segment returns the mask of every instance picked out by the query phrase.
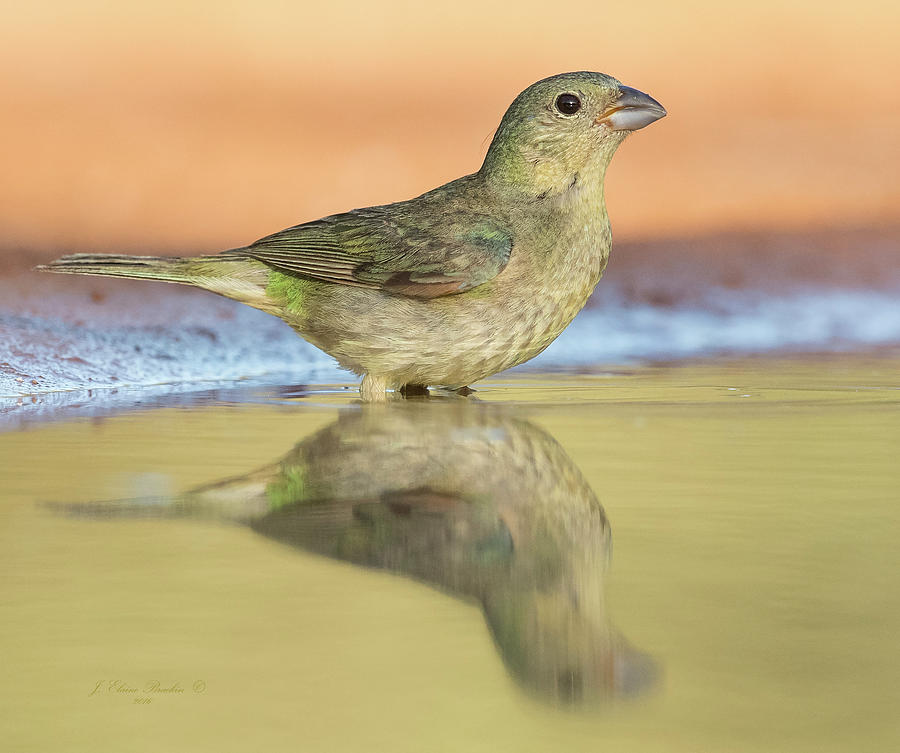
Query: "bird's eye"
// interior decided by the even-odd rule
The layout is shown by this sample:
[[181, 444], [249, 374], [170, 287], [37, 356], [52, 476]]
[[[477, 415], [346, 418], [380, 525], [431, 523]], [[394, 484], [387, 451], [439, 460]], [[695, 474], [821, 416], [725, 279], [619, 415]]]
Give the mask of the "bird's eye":
[[581, 100], [575, 94], [565, 93], [558, 96], [555, 103], [559, 112], [565, 115], [574, 115], [581, 107]]

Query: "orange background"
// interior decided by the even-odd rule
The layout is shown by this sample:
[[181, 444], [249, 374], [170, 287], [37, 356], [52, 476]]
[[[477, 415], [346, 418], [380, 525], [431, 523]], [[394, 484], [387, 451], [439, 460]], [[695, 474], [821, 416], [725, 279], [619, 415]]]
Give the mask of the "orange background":
[[618, 239], [694, 234], [724, 229], [795, 228], [893, 222], [900, 218], [900, 6], [895, 2], [820, 3], [763, 1], [739, 6], [707, 0], [637, 2], [393, 3], [185, 2], [94, 2], [42, 3], [5, 11], [0, 37], [0, 166], [0, 253], [8, 259], [25, 251], [49, 257], [62, 250], [193, 252], [236, 246], [283, 227], [336, 211], [405, 198], [477, 169], [500, 117], [517, 92], [539, 78], [564, 70], [599, 69], [655, 96], [669, 109], [670, 117], [633, 136], [618, 153], [608, 179], [608, 203]]

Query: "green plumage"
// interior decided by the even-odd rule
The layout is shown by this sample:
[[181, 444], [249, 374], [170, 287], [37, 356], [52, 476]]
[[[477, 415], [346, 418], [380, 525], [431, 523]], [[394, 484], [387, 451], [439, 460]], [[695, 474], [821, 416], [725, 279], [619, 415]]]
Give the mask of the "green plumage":
[[418, 213], [412, 217], [397, 210], [397, 204], [357, 210], [297, 226], [263, 238], [244, 250], [247, 255], [280, 271], [322, 281], [370, 288], [415, 297], [428, 298], [470, 290], [496, 276], [509, 260], [512, 243], [510, 231], [494, 219], [474, 212], [438, 210]]
[[155, 279], [194, 285], [241, 301], [283, 318], [301, 335], [336, 358], [342, 366], [364, 376], [362, 391], [364, 399], [384, 400], [385, 390], [409, 384], [460, 387], [534, 357], [555, 339], [582, 308], [606, 266], [611, 240], [602, 187], [607, 165], [624, 136], [666, 114], [656, 101], [600, 73], [561, 74], [534, 84], [517, 97], [504, 116], [480, 171], [405, 202], [356, 210], [299, 225], [220, 255], [177, 259], [94, 255], [70, 255], [42, 268], [48, 271]]

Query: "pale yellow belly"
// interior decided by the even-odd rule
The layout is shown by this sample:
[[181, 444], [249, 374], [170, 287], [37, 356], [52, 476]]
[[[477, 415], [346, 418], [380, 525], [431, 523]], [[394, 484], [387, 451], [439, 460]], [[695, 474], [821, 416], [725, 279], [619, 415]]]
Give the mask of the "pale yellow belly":
[[427, 301], [387, 295], [378, 291], [355, 288], [330, 289], [308, 299], [307, 311], [301, 316], [287, 314], [283, 317], [304, 337], [337, 359], [341, 365], [359, 374], [371, 374], [383, 377], [389, 387], [410, 383], [460, 387], [529, 360], [545, 349], [565, 328], [583, 306], [593, 287], [587, 279], [581, 284], [555, 293], [512, 294], [499, 288]]

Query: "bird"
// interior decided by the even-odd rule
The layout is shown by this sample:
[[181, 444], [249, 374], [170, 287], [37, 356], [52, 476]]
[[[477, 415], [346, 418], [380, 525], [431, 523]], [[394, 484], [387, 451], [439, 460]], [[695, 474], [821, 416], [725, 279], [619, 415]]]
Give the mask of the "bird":
[[146, 279], [192, 285], [244, 303], [283, 319], [301, 336], [337, 360], [339, 365], [362, 377], [359, 394], [365, 402], [382, 402], [397, 394], [417, 394], [430, 385], [465, 391], [470, 384], [534, 358], [559, 336], [585, 304], [606, 268], [611, 246], [611, 230], [604, 197], [604, 177], [613, 154], [627, 136], [668, 114], [654, 98], [603, 73], [583, 71], [558, 74], [538, 81], [520, 93], [505, 112], [479, 170], [411, 199], [339, 213], [288, 228], [241, 247], [197, 257], [162, 257], [103, 254], [72, 254], [36, 268], [40, 271]]
[[632, 645], [612, 621], [606, 590], [612, 546], [611, 526], [599, 499], [578, 467], [555, 438], [508, 407], [449, 395], [401, 402], [390, 406], [364, 404], [341, 411], [336, 420], [301, 440], [279, 460], [245, 474], [216, 481], [165, 497], [44, 504], [55, 513], [84, 520], [188, 520], [237, 524], [290, 548], [410, 578], [479, 606], [506, 667], [522, 688], [544, 701], [567, 706], [603, 705], [618, 696], [633, 697], [652, 689], [661, 675], [656, 659]]

